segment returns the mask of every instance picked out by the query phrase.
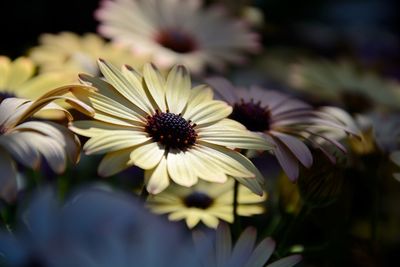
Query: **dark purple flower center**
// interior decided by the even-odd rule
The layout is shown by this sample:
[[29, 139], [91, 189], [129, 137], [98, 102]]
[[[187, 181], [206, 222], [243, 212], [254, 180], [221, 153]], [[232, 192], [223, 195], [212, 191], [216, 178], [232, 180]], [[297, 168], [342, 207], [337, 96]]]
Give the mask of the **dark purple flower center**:
[[0, 104], [4, 99], [14, 97], [16, 96], [12, 93], [6, 92], [8, 91], [4, 91], [0, 92]]
[[195, 39], [190, 35], [186, 33], [181, 30], [175, 30], [167, 29], [161, 31], [156, 35], [155, 40], [161, 45], [178, 53], [189, 53], [197, 49], [197, 47]]
[[193, 207], [201, 209], [205, 209], [209, 208], [212, 204], [213, 203], [213, 199], [206, 194], [204, 193], [195, 191], [189, 195], [184, 199], [184, 203], [186, 206], [187, 207]]
[[147, 124], [145, 130], [149, 133], [153, 140], [163, 145], [168, 149], [174, 149], [185, 150], [189, 148], [195, 144], [197, 135], [194, 128], [197, 124], [191, 124], [191, 120], [187, 121], [179, 114], [178, 115], [167, 111], [166, 113], [157, 111], [153, 116], [148, 116], [147, 120]]
[[230, 116], [230, 118], [239, 122], [243, 124], [248, 130], [261, 132], [266, 131], [270, 129], [271, 114], [268, 108], [260, 106], [260, 102], [255, 103], [252, 98], [249, 102], [245, 102], [241, 99], [240, 103], [234, 103], [233, 110]]

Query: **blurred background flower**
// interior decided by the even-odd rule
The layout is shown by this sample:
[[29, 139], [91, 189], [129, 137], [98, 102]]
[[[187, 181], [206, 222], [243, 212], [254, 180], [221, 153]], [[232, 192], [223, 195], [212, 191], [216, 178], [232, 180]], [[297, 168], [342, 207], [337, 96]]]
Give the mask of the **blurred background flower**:
[[193, 73], [198, 73], [204, 70], [207, 65], [220, 70], [224, 69], [227, 63], [242, 63], [245, 59], [244, 53], [254, 53], [260, 51], [260, 45], [258, 35], [250, 30], [247, 24], [239, 19], [229, 16], [223, 6], [203, 8], [203, 1], [193, 0], [115, 0], [111, 1], [103, 1], [100, 7], [95, 13], [100, 22], [99, 32], [106, 37], [111, 38], [114, 42], [123, 44], [129, 47], [134, 51], [141, 54], [150, 55], [153, 62], [162, 68], [169, 68], [176, 64], [182, 64], [188, 67]]
[[147, 59], [134, 54], [129, 50], [110, 43], [94, 33], [88, 33], [81, 35], [71, 32], [62, 32], [58, 34], [44, 34], [39, 37], [39, 45], [30, 50], [29, 56], [39, 67], [40, 72], [45, 73], [52, 72], [64, 74], [65, 78], [63, 82], [66, 83], [78, 82], [78, 73], [84, 73], [96, 76], [101, 74], [97, 64], [97, 59], [102, 58], [119, 67], [126, 64], [136, 68], [141, 68]]
[[[171, 221], [185, 220], [188, 227], [193, 228], [200, 222], [211, 228], [217, 228], [220, 219], [230, 223], [234, 223], [234, 179], [230, 178], [228, 181], [222, 184], [216, 184], [202, 181], [190, 188], [186, 188], [176, 185], [172, 185], [160, 194], [148, 197], [148, 207], [154, 212], [160, 214], [169, 214], [168, 217]], [[260, 196], [256, 195], [247, 188], [239, 184], [237, 194], [237, 215], [242, 216], [249, 216], [263, 213], [265, 209], [263, 203], [266, 199], [266, 195]]]

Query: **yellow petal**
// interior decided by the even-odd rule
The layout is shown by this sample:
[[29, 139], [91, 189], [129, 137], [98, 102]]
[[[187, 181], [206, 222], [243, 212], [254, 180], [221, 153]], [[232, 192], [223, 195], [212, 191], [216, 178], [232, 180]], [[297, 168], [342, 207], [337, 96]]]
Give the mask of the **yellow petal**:
[[168, 172], [171, 178], [174, 182], [183, 186], [190, 187], [197, 183], [197, 177], [195, 173], [191, 169], [191, 167], [186, 157], [185, 152], [180, 151], [178, 152], [169, 152], [167, 156], [167, 164]]
[[99, 154], [106, 153], [123, 149], [136, 146], [141, 144], [151, 139], [144, 134], [134, 131], [118, 130], [114, 130], [114, 131], [101, 134], [94, 136], [87, 141], [84, 146], [85, 153], [89, 155], [92, 154]]
[[132, 151], [130, 155], [130, 159], [129, 163], [134, 164], [141, 168], [146, 170], [151, 169], [153, 169], [161, 160], [164, 155], [165, 151], [162, 147], [161, 147], [156, 143], [151, 141], [149, 142], [141, 145], [136, 148]]
[[107, 155], [103, 158], [98, 167], [98, 172], [100, 176], [107, 177], [115, 174], [131, 166], [133, 164], [128, 164], [128, 162], [130, 158], [130, 154], [132, 150], [131, 148], [127, 148], [129, 149], [120, 150], [106, 154]]
[[168, 106], [169, 111], [172, 113], [178, 114], [182, 112], [187, 103], [187, 101], [190, 95], [191, 84], [191, 80], [188, 71], [184, 66], [178, 65], [173, 68], [168, 75], [166, 84], [165, 88], [166, 92], [166, 98]]
[[157, 105], [160, 111], [166, 111], [165, 94], [165, 80], [161, 73], [159, 71], [154, 65], [150, 64], [146, 64], [143, 69], [144, 76], [145, 82], [150, 93]]
[[151, 170], [147, 170], [145, 173], [145, 178], [147, 186], [146, 185], [147, 191], [151, 194], [157, 194], [161, 192], [166, 188], [168, 187], [169, 183], [169, 178], [167, 170], [167, 162], [164, 156], [161, 160], [159, 163], [155, 168]]

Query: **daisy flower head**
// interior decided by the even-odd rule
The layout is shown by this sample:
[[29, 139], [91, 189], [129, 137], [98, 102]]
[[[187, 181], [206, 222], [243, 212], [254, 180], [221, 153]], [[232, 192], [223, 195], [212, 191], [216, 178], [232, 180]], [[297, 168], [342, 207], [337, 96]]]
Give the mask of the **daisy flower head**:
[[96, 15], [100, 22], [99, 32], [114, 41], [129, 46], [137, 52], [151, 55], [154, 63], [163, 68], [168, 68], [176, 64], [182, 64], [188, 67], [192, 72], [199, 73], [207, 66], [222, 70], [227, 63], [240, 63], [244, 61], [243, 52], [257, 52], [260, 48], [257, 34], [250, 31], [249, 27], [242, 21], [228, 17], [221, 7], [202, 8], [202, 1], [196, 0], [107, 0], [102, 2], [101, 7], [97, 10]]
[[[62, 97], [56, 94], [63, 94], [70, 90], [67, 86], [46, 94], [34, 102], [25, 99], [15, 98], [8, 98], [0, 103], [0, 170], [2, 174], [0, 177], [0, 198], [10, 202], [15, 199], [17, 191], [17, 175], [16, 162], [26, 167], [35, 169], [40, 166], [42, 157], [46, 160], [52, 170], [57, 173], [61, 173], [65, 170], [67, 158], [75, 163], [79, 160], [80, 150], [80, 146], [79, 139], [65, 127], [52, 122], [28, 120], [30, 117], [40, 110], [56, 110], [60, 112], [65, 112], [67, 118], [72, 119], [71, 115], [68, 111], [57, 105], [49, 102]], [[64, 98], [85, 113], [91, 115], [91, 108], [82, 103], [74, 99]]]
[[[241, 234], [235, 244], [233, 244], [231, 233], [229, 226], [224, 223], [220, 223], [216, 231], [216, 235], [206, 234], [196, 230], [193, 234], [194, 242], [196, 246], [196, 249], [202, 261], [202, 266], [235, 267], [263, 267], [269, 261], [275, 249], [276, 243], [272, 238], [268, 237], [263, 239], [256, 246], [257, 233], [256, 229], [252, 227], [246, 228]], [[292, 255], [268, 264], [266, 267], [290, 267], [294, 266], [302, 260], [302, 255]]]
[[233, 110], [229, 117], [241, 123], [249, 130], [257, 133], [264, 138], [265, 142], [273, 145], [272, 151], [275, 156], [290, 180], [296, 181], [299, 175], [299, 163], [307, 168], [311, 167], [313, 160], [312, 153], [305, 143], [307, 141], [312, 143], [317, 146], [326, 153], [328, 157], [332, 159], [331, 155], [316, 141], [316, 137], [335, 145], [342, 150], [345, 149], [335, 139], [330, 138], [330, 134], [334, 133], [336, 137], [338, 131], [348, 133], [357, 134], [356, 130], [351, 128], [337, 117], [343, 116], [344, 111], [340, 112], [335, 108], [329, 108], [318, 110], [314, 110], [311, 106], [304, 102], [282, 93], [253, 86], [249, 89], [245, 88], [234, 87], [232, 83], [224, 78], [216, 77], [212, 77], [205, 80], [214, 88], [217, 97], [226, 101], [232, 106]]
[[[234, 221], [233, 211], [234, 189], [234, 181], [231, 177], [226, 183], [220, 184], [214, 184], [209, 182], [201, 181], [191, 188], [187, 188], [180, 186], [172, 185], [161, 193], [148, 198], [148, 207], [154, 212], [160, 214], [169, 214], [168, 218], [173, 221], [185, 219], [186, 223], [189, 228], [194, 228], [200, 221], [210, 228], [217, 228], [220, 219], [221, 220], [231, 223]], [[262, 204], [266, 199], [266, 195], [260, 196], [256, 195], [243, 185], [239, 185], [238, 189], [237, 212], [238, 216], [249, 216], [263, 213], [264, 211]]]
[[101, 57], [114, 64], [120, 66], [125, 63], [135, 67], [140, 68], [146, 60], [146, 58], [135, 55], [128, 49], [110, 43], [106, 41], [101, 37], [93, 33], [88, 33], [81, 35], [70, 32], [62, 32], [58, 34], [44, 34], [40, 36], [39, 45], [33, 48], [30, 52], [30, 58], [40, 67], [40, 71], [44, 73], [53, 72], [63, 73], [68, 76], [64, 82], [72, 82], [77, 81], [78, 73], [85, 73], [96, 76], [100, 74], [97, 63], [97, 59]]
[[62, 76], [55, 74], [46, 74], [35, 76], [36, 66], [33, 61], [25, 57], [20, 57], [14, 60], [12, 60], [5, 56], [0, 56], [0, 102], [7, 98], [12, 97], [24, 98], [26, 99], [33, 100], [54, 88], [62, 84]]
[[290, 84], [295, 88], [311, 96], [341, 105], [351, 113], [361, 113], [379, 108], [380, 109], [400, 109], [400, 84], [394, 81], [386, 80], [371, 72], [359, 69], [355, 64], [348, 61], [332, 62], [325, 60], [308, 60], [304, 59], [291, 67], [289, 71], [290, 79]]
[[99, 65], [105, 80], [81, 74], [82, 81], [97, 88], [97, 92], [87, 91], [74, 95], [95, 109], [94, 120], [76, 121], [70, 125], [70, 129], [79, 134], [90, 138], [84, 146], [85, 154], [106, 154], [99, 166], [98, 171], [101, 176], [110, 176], [135, 164], [144, 170], [148, 193], [157, 194], [164, 190], [169, 184], [171, 178], [175, 183], [188, 187], [193, 186], [199, 179], [222, 183], [227, 182], [227, 175], [232, 176], [258, 194], [262, 194], [262, 177], [251, 161], [232, 148], [270, 150], [270, 145], [257, 135], [246, 130], [244, 126], [232, 120], [227, 119], [232, 110], [224, 101], [213, 100], [212, 90], [201, 84], [192, 89], [190, 76], [187, 69], [180, 65], [174, 67], [165, 78], [153, 64], [145, 64], [142, 75], [127, 65], [121, 71], [103, 60], [99, 60]]

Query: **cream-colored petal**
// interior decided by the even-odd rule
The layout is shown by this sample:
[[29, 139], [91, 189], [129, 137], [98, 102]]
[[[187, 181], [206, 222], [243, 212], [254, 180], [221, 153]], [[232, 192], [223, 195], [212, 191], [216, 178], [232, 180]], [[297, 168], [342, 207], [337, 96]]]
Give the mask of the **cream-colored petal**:
[[19, 87], [31, 77], [32, 77], [35, 69], [32, 61], [26, 58], [22, 57], [15, 59], [12, 63], [11, 63], [9, 75], [7, 83], [7, 87], [16, 91], [17, 91], [18, 87]]
[[140, 91], [144, 91], [141, 84], [139, 88], [137, 83], [130, 83], [126, 78], [121, 72], [121, 71], [116, 68], [110, 64], [102, 60], [99, 60], [99, 66], [101, 71], [105, 77], [108, 82], [113, 85], [116, 90], [127, 99], [142, 110], [142, 111], [147, 112], [149, 111], [147, 103], [149, 104], [147, 100]]
[[88, 104], [96, 110], [98, 110], [118, 118], [121, 118], [130, 121], [136, 121], [141, 122], [145, 120], [145, 113], [132, 104], [128, 107], [121, 104], [114, 100], [95, 92], [82, 91], [74, 95], [79, 99], [84, 102]]
[[0, 180], [0, 198], [4, 199], [8, 202], [12, 202], [15, 200], [17, 192], [17, 174], [16, 167], [14, 162], [7, 152], [0, 147], [0, 173], [1, 171]]
[[155, 111], [153, 106], [146, 93], [146, 92], [143, 87], [144, 79], [142, 75], [137, 72], [132, 68], [130, 66], [124, 65], [122, 68], [122, 73], [129, 83], [135, 88], [137, 93], [139, 94], [142, 100], [140, 104], [142, 104], [140, 107], [143, 109], [145, 109], [146, 113], [150, 114], [154, 114]]
[[98, 167], [98, 172], [100, 176], [107, 177], [115, 174], [120, 172], [125, 169], [131, 166], [133, 164], [128, 164], [128, 163], [130, 159], [130, 154], [132, 150], [131, 148], [127, 148], [129, 149], [119, 150], [120, 151], [111, 152], [105, 155], [105, 156], [101, 161]]
[[165, 92], [168, 109], [172, 113], [178, 114], [182, 112], [187, 103], [187, 101], [190, 95], [191, 83], [190, 75], [187, 69], [183, 66], [177, 64], [170, 72], [167, 78], [165, 88]]
[[145, 143], [141, 145], [136, 148], [131, 152], [130, 159], [129, 163], [132, 164], [136, 165], [141, 168], [146, 170], [151, 169], [153, 169], [161, 160], [164, 157], [165, 151], [161, 146], [154, 142], [150, 141], [147, 143]]
[[159, 163], [154, 169], [145, 171], [145, 180], [147, 185], [146, 186], [147, 191], [151, 194], [158, 194], [168, 187], [169, 183], [169, 178], [167, 170], [167, 161], [165, 157], [162, 157], [161, 161]]
[[186, 219], [186, 223], [189, 229], [191, 229], [196, 226], [199, 222], [200, 221], [200, 217], [198, 213], [197, 215], [196, 213], [189, 210]]
[[218, 218], [209, 214], [205, 212], [204, 212], [201, 217], [201, 221], [207, 226], [211, 228], [212, 228], [216, 229], [219, 223], [219, 222]]
[[227, 180], [227, 175], [217, 167], [215, 163], [211, 162], [206, 159], [200, 158], [195, 154], [194, 154], [189, 150], [186, 154], [190, 162], [193, 169], [193, 170], [200, 179], [211, 182], [221, 183], [225, 183]]
[[180, 151], [178, 152], [169, 152], [167, 156], [167, 164], [168, 172], [171, 178], [174, 182], [178, 184], [186, 187], [190, 187], [197, 183], [197, 177], [195, 173], [191, 169], [190, 162], [188, 162], [184, 151]]
[[221, 169], [227, 174], [232, 176], [249, 177], [255, 177], [255, 174], [246, 168], [239, 162], [233, 158], [231, 154], [239, 153], [222, 147], [214, 146], [211, 148], [208, 144], [204, 145], [200, 143], [196, 148], [192, 150], [192, 153], [196, 154], [199, 158], [203, 158], [211, 161], [216, 163], [217, 166]]
[[143, 133], [135, 131], [119, 130], [114, 130], [114, 131], [96, 135], [89, 139], [85, 144], [83, 148], [86, 154], [101, 154], [119, 150], [128, 148], [136, 146], [141, 144], [151, 139]]
[[267, 142], [267, 139], [263, 138], [259, 135], [252, 133], [248, 131], [226, 131], [226, 129], [221, 129], [221, 131], [213, 130], [215, 131], [204, 131], [201, 133], [199, 133], [199, 140], [214, 144], [231, 148], [251, 149], [258, 150], [271, 150], [273, 147], [273, 145]]
[[69, 124], [69, 129], [80, 135], [86, 136], [87, 137], [91, 137], [100, 134], [109, 133], [113, 133], [111, 132], [117, 130], [134, 131], [144, 131], [144, 127], [133, 126], [126, 126], [108, 123], [102, 122], [103, 121], [87, 120], [84, 120], [80, 121], [75, 121]]
[[150, 93], [157, 105], [159, 110], [162, 111], [166, 111], [165, 92], [165, 80], [161, 73], [159, 71], [154, 65], [150, 64], [146, 64], [143, 68], [143, 71], [145, 82]]
[[190, 120], [199, 125], [214, 122], [226, 118], [232, 112], [232, 108], [224, 102], [215, 100], [213, 101], [203, 102], [196, 106], [191, 109], [192, 110], [187, 109], [183, 116], [186, 120]]

